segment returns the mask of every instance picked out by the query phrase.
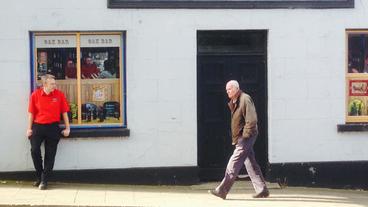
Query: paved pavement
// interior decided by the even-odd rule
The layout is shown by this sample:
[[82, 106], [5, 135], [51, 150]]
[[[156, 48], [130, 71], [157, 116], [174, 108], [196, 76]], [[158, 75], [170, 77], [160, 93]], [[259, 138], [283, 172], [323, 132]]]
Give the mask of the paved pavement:
[[50, 183], [48, 190], [42, 191], [37, 188], [31, 186], [31, 182], [22, 182], [2, 181], [0, 185], [0, 206], [15, 206], [19, 207], [36, 206], [129, 206], [140, 206], [186, 207], [236, 207], [240, 206], [245, 207], [278, 207], [299, 207], [331, 207], [368, 207], [368, 191], [319, 188], [292, 187], [280, 188], [277, 184], [269, 183], [271, 195], [268, 199], [252, 199], [253, 189], [249, 181], [237, 181], [225, 201], [207, 193], [208, 189], [214, 188], [219, 183], [207, 183], [190, 186], [153, 186], [131, 185], [107, 185], [64, 183]]

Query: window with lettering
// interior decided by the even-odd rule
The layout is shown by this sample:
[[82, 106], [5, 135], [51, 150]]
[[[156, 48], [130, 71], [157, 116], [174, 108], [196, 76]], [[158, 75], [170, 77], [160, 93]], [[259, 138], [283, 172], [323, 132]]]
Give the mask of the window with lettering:
[[68, 100], [70, 107], [70, 111], [69, 116], [72, 126], [79, 127], [98, 127], [125, 126], [125, 100], [124, 93], [125, 80], [123, 66], [124, 33], [119, 32], [105, 33], [84, 33], [33, 33], [33, 40], [34, 50], [33, 61], [34, 69], [32, 70], [34, 79], [34, 88], [41, 86], [40, 77], [45, 74], [51, 74], [55, 76], [58, 89], [64, 92]]
[[346, 122], [368, 122], [368, 30], [364, 31], [352, 30], [348, 30], [346, 35], [347, 37], [347, 49], [346, 86], [347, 90], [346, 103]]

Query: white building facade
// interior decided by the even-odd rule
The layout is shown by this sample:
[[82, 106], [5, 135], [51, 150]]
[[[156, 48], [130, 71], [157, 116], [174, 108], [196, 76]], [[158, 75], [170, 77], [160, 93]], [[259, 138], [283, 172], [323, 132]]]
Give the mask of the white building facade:
[[[268, 180], [294, 183], [292, 172], [306, 175], [306, 183], [316, 183], [337, 169], [347, 170], [357, 166], [362, 174], [368, 170], [364, 165], [368, 160], [366, 122], [366, 113], [352, 114], [351, 96], [365, 97], [365, 91], [357, 95], [349, 91], [350, 80], [365, 81], [364, 73], [349, 74], [350, 60], [355, 55], [348, 48], [366, 53], [365, 47], [352, 47], [348, 36], [364, 39], [368, 31], [368, 2], [363, 0], [347, 1], [347, 8], [279, 8], [239, 9], [113, 8], [107, 8], [113, 4], [104, 0], [79, 1], [8, 1], [0, 10], [0, 63], [3, 73], [0, 77], [1, 82], [0, 135], [2, 142], [0, 149], [0, 176], [9, 176], [33, 171], [29, 142], [26, 137], [28, 96], [35, 87], [41, 57], [39, 48], [48, 49], [37, 38], [55, 36], [73, 36], [76, 65], [82, 65], [83, 56], [91, 50], [84, 51], [83, 38], [88, 36], [97, 39], [104, 35], [117, 35], [119, 40], [117, 44], [119, 64], [118, 88], [113, 93], [120, 95], [118, 99], [121, 117], [117, 124], [105, 123], [84, 124], [82, 116], [72, 129], [74, 136], [60, 140], [54, 168], [55, 172], [85, 172], [90, 174], [111, 171], [118, 174], [131, 169], [155, 171], [175, 169], [172, 178], [180, 180], [182, 172], [188, 172], [191, 180], [205, 179], [206, 174], [199, 175], [202, 168], [222, 170], [231, 148], [215, 156], [223, 157], [220, 162], [206, 152], [206, 145], [223, 146], [222, 142], [209, 143], [201, 138], [212, 133], [200, 131], [209, 126], [201, 119], [202, 113], [207, 114], [206, 107], [201, 108], [201, 103], [209, 106], [211, 114], [218, 109], [224, 110], [224, 116], [228, 116], [226, 105], [211, 109], [212, 99], [205, 98], [207, 89], [200, 89], [208, 74], [200, 74], [201, 51], [217, 53], [216, 44], [202, 47], [200, 42], [201, 34], [229, 31], [229, 35], [239, 32], [260, 34], [263, 48], [260, 62], [264, 63], [262, 73], [264, 90], [259, 98], [263, 100], [263, 105], [256, 110], [263, 111], [263, 134], [258, 141], [262, 144], [255, 153], [264, 159], [260, 162]], [[225, 78], [218, 83], [223, 85], [223, 100], [226, 104], [225, 83], [229, 79]], [[80, 87], [78, 103], [83, 104], [84, 88]], [[78, 79], [83, 86], [83, 78], [74, 77], [77, 84]], [[366, 103], [364, 97], [361, 104], [362, 111]], [[216, 164], [205, 162], [206, 158], [213, 160]], [[228, 130], [223, 125], [222, 132]], [[207, 150], [217, 150], [215, 146]], [[356, 65], [363, 61], [357, 60]]]

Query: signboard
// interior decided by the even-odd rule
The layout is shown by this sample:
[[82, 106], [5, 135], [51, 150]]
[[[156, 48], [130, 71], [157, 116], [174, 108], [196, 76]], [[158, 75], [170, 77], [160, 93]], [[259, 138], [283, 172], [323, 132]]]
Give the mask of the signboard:
[[334, 8], [354, 8], [354, 0], [108, 0], [108, 8], [174, 8], [201, 9], [277, 9], [284, 8], [288, 9], [303, 8], [313, 8], [318, 9], [325, 8], [323, 9]]
[[121, 45], [120, 40], [121, 42], [121, 36], [119, 35], [81, 35], [80, 37], [81, 43], [81, 47], [120, 47]]
[[72, 48], [76, 47], [76, 36], [74, 35], [44, 35], [42, 36], [36, 36], [35, 39], [35, 44], [36, 48]]
[[349, 96], [368, 96], [368, 80], [350, 80], [349, 83]]

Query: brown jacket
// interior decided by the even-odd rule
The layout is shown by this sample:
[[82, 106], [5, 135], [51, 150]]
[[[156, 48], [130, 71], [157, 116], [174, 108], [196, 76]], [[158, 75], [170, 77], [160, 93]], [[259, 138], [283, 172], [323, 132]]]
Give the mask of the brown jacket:
[[235, 145], [240, 137], [247, 138], [258, 135], [257, 119], [257, 115], [255, 107], [252, 98], [247, 94], [239, 90], [238, 98], [237, 98], [235, 104], [231, 99], [228, 104], [231, 111], [231, 122], [232, 140], [232, 144]]

